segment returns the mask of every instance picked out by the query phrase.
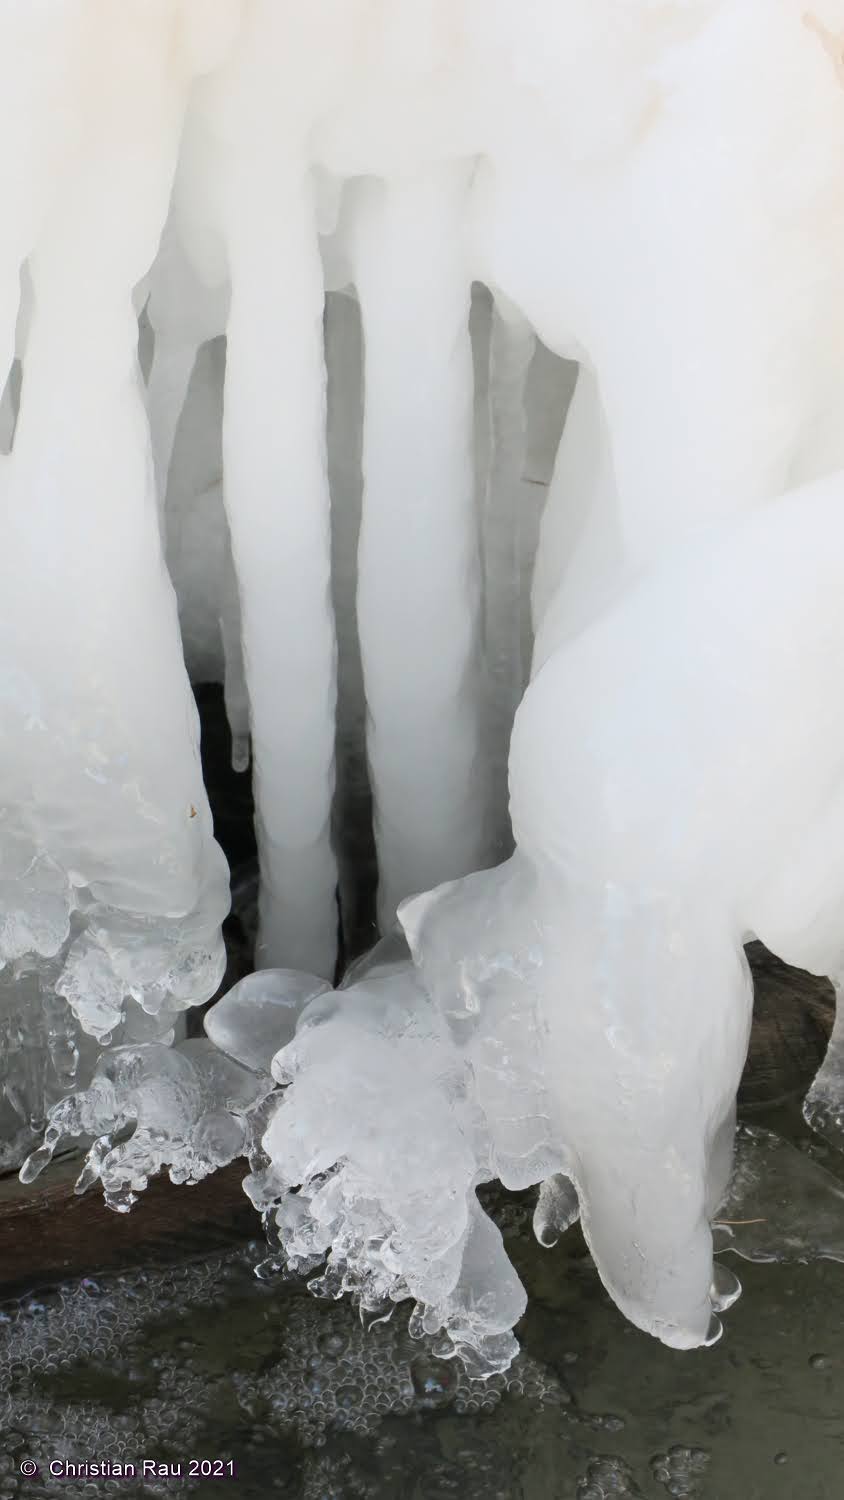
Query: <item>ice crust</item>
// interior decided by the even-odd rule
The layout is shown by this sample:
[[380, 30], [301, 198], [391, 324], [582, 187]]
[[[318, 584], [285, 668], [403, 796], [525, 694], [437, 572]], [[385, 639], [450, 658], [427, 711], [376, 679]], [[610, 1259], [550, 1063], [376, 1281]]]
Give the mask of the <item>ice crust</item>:
[[[838, 55], [844, 0], [675, 1], [421, 0], [372, 7], [368, 0], [56, 0], [9, 0], [0, 13], [0, 113], [15, 148], [0, 169], [0, 497], [5, 521], [0, 576], [0, 1161], [15, 1160], [48, 1118], [45, 1142], [23, 1167], [29, 1181], [63, 1140], [94, 1137], [81, 1179], [125, 1209], [157, 1169], [188, 1182], [241, 1155], [284, 1266], [312, 1271], [331, 1296], [351, 1289], [373, 1317], [411, 1297], [417, 1324], [487, 1372], [509, 1363], [524, 1295], [475, 1190], [493, 1177], [516, 1190], [539, 1184], [535, 1232], [548, 1246], [579, 1216], [601, 1277], [628, 1318], [677, 1348], [710, 1342], [737, 1287], [713, 1263], [710, 1224], [730, 1178], [735, 1094], [749, 1035], [751, 991], [742, 945], [753, 934], [784, 959], [841, 981], [840, 555], [844, 448], [837, 398], [844, 323], [843, 114]], [[202, 1041], [175, 1042], [177, 1013], [212, 997], [223, 975], [228, 881], [202, 780], [188, 675], [223, 680], [236, 769], [253, 766], [261, 873], [259, 967], [210, 1011]], [[381, 930], [404, 926], [335, 990], [338, 865], [344, 939], [356, 899], [354, 854], [330, 828], [354, 775], [371, 783]], [[839, 1147], [844, 1137], [841, 1022], [805, 1106], [807, 1119]]]
[[99, 1058], [88, 1087], [64, 1098], [51, 1108], [43, 1144], [26, 1159], [19, 1176], [29, 1183], [43, 1170], [62, 1141], [94, 1137], [75, 1188], [81, 1194], [99, 1180], [108, 1207], [126, 1213], [154, 1174], [165, 1166], [173, 1183], [192, 1184], [240, 1156], [248, 1155], [253, 1143], [251, 1114], [272, 1089], [272, 1079], [252, 1072], [218, 1050], [206, 1037], [182, 1042], [171, 1047], [154, 1042], [112, 1047]]

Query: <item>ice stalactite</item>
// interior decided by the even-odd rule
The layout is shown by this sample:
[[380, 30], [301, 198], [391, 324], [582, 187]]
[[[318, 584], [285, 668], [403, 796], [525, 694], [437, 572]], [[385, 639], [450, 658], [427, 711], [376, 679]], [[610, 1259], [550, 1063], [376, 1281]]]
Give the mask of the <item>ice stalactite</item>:
[[367, 750], [373, 778], [379, 870], [379, 914], [385, 930], [402, 898], [446, 876], [466, 873], [488, 858], [488, 780], [480, 738], [480, 587], [474, 506], [472, 364], [469, 330], [470, 275], [460, 249], [469, 168], [460, 163], [423, 170], [405, 180], [369, 181], [357, 188], [351, 257], [361, 308], [365, 352], [363, 454], [364, 487], [358, 559], [358, 619], [367, 709]]
[[[254, 198], [232, 210], [239, 222], [232, 235], [232, 305], [229, 323], [224, 428], [225, 496], [241, 598], [244, 657], [249, 691], [262, 884], [260, 962], [270, 965], [276, 954], [303, 967], [331, 974], [336, 951], [335, 868], [329, 837], [334, 748], [335, 650], [329, 591], [330, 561], [329, 504], [324, 429], [325, 376], [322, 343], [323, 287], [310, 184], [304, 172], [286, 193], [272, 174], [253, 184]], [[268, 343], [254, 334], [265, 320], [284, 333]], [[271, 183], [278, 201], [268, 204], [263, 197]]]
[[336, 954], [335, 862], [330, 843], [336, 689], [336, 649], [330, 594], [330, 510], [325, 433], [324, 288], [313, 182], [302, 137], [308, 125], [298, 88], [286, 97], [274, 65], [282, 54], [266, 48], [280, 17], [257, 5], [234, 60], [206, 103], [218, 138], [222, 229], [231, 280], [223, 434], [224, 492], [240, 594], [244, 659], [249, 696], [261, 879], [258, 962], [267, 967], [278, 959], [331, 976]]

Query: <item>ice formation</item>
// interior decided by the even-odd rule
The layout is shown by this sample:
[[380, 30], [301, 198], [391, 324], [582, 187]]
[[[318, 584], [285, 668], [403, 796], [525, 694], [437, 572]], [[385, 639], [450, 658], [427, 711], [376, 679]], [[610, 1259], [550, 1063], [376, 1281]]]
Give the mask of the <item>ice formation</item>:
[[[418, 1323], [488, 1370], [508, 1363], [524, 1295], [474, 1191], [488, 1179], [539, 1189], [535, 1232], [550, 1245], [578, 1215], [606, 1287], [632, 1321], [678, 1347], [707, 1343], [736, 1287], [713, 1263], [710, 1224], [730, 1179], [736, 1091], [750, 1027], [751, 987], [741, 945], [755, 935], [786, 960], [840, 980], [840, 739], [837, 691], [843, 647], [837, 573], [844, 458], [837, 399], [844, 332], [843, 0], [668, 0], [410, 0], [401, 6], [357, 0], [55, 0], [9, 0], [0, 9], [0, 79], [7, 138], [21, 143], [0, 171], [0, 479], [5, 522], [0, 613], [0, 1163], [16, 1162], [49, 1119], [27, 1179], [63, 1139], [93, 1137], [83, 1175], [122, 1208], [162, 1165], [183, 1182], [246, 1154], [249, 1187], [290, 1267], [324, 1266], [326, 1290], [353, 1289], [372, 1314], [412, 1297]], [[229, 886], [203, 783], [189, 677], [223, 681], [236, 770], [253, 769], [260, 868], [258, 970], [208, 1012], [205, 1040], [176, 1040], [177, 1013], [211, 998], [222, 979]], [[378, 857], [380, 931], [405, 930], [329, 989], [369, 919], [360, 892], [367, 838]], [[840, 1146], [844, 1105], [840, 1021], [805, 1114]]]

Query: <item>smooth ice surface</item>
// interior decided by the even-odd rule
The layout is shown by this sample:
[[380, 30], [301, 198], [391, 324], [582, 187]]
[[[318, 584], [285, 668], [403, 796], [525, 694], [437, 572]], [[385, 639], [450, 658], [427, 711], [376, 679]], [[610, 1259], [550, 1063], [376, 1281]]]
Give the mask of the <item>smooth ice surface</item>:
[[408, 178], [364, 184], [355, 195], [351, 218], [352, 271], [360, 298], [364, 349], [363, 501], [358, 556], [357, 614], [369, 724], [367, 751], [375, 792], [375, 830], [379, 856], [379, 914], [383, 926], [393, 920], [398, 901], [442, 878], [464, 874], [484, 862], [489, 799], [481, 762], [480, 676], [478, 671], [480, 591], [472, 466], [472, 354], [469, 335], [470, 269], [460, 251], [469, 175], [465, 162], [446, 170], [442, 164]]
[[743, 1126], [737, 1131], [734, 1175], [715, 1222], [719, 1248], [751, 1261], [786, 1263], [828, 1259], [844, 1263], [844, 1192], [839, 1181], [810, 1157], [806, 1150], [798, 1149], [771, 1132], [757, 1127]]
[[204, 1015], [205, 1033], [220, 1051], [255, 1071], [268, 1071], [274, 1055], [285, 1042], [292, 1039], [298, 1017], [309, 1001], [329, 991], [331, 986], [316, 977], [288, 970], [262, 970], [241, 980]]

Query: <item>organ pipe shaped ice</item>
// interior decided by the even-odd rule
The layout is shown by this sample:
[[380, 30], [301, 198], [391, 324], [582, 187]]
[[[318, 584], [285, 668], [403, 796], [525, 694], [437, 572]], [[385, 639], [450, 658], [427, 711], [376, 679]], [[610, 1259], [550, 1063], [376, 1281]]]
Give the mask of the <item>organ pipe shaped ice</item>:
[[322, 329], [324, 294], [312, 182], [303, 140], [309, 122], [307, 92], [296, 68], [316, 66], [316, 56], [285, 49], [281, 23], [290, 16], [288, 6], [252, 5], [235, 59], [206, 103], [222, 143], [219, 159], [222, 228], [231, 279], [223, 440], [225, 497], [241, 599], [244, 656], [250, 703], [261, 876], [259, 959], [266, 966], [280, 959], [330, 976], [336, 949], [335, 866], [329, 842], [334, 747], [335, 645], [330, 605], [329, 501], [325, 444], [325, 373]]
[[469, 167], [457, 162], [430, 168], [405, 179], [367, 182], [357, 189], [352, 230], [354, 278], [360, 300], [365, 353], [365, 395], [362, 456], [364, 484], [358, 559], [357, 611], [368, 719], [367, 750], [373, 780], [381, 923], [388, 926], [401, 899], [441, 878], [463, 874], [485, 861], [489, 786], [481, 765], [480, 602], [472, 459], [473, 372], [469, 330], [470, 276], [460, 248]]

